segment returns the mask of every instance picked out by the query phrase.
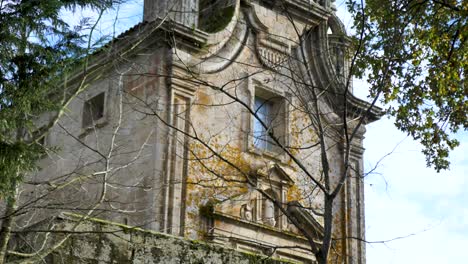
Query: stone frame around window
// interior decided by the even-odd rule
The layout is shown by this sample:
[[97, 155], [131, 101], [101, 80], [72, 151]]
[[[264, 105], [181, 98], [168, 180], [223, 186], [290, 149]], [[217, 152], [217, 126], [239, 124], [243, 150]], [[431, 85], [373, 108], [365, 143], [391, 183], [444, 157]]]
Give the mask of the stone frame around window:
[[[290, 111], [290, 105], [288, 100], [291, 97], [285, 91], [263, 83], [256, 79], [248, 78], [248, 95], [250, 99], [250, 108], [255, 112], [255, 98], [258, 97], [267, 100], [272, 100], [274, 105], [279, 108], [278, 110], [280, 115], [279, 119], [276, 119], [277, 124], [275, 126], [279, 127], [280, 132], [275, 132], [280, 138], [284, 146], [287, 146], [289, 142], [289, 118], [288, 114]], [[276, 146], [277, 149], [263, 149], [256, 146], [255, 142], [256, 138], [254, 134], [255, 122], [255, 117], [249, 112], [248, 125], [248, 133], [246, 145], [247, 147], [247, 151], [254, 154], [267, 157], [285, 163], [287, 157], [283, 150], [281, 150], [279, 146]]]
[[[93, 89], [86, 93], [83, 97], [83, 101], [81, 106], [80, 117], [80, 123], [81, 131], [80, 135], [82, 136], [85, 135], [96, 128], [102, 127], [106, 125], [108, 121], [108, 116], [109, 94], [108, 89]], [[89, 124], [85, 122], [85, 115], [86, 107], [93, 107], [89, 105], [92, 100], [97, 98], [98, 96], [102, 96], [102, 112], [98, 119], [92, 120]]]

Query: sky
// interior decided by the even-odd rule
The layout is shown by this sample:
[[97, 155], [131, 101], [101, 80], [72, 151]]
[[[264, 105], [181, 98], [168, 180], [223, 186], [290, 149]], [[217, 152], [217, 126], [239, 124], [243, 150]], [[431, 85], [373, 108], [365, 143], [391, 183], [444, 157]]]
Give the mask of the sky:
[[367, 169], [375, 166], [379, 159], [388, 153], [393, 152], [380, 163], [377, 170], [377, 174], [370, 175], [365, 181], [366, 223], [366, 237], [368, 241], [377, 241], [401, 238], [387, 243], [373, 243], [367, 245], [367, 258], [369, 264], [412, 263], [467, 263], [468, 253], [466, 249], [468, 242], [468, 184], [466, 180], [468, 169], [468, 135], [461, 133], [457, 135], [462, 144], [450, 154], [451, 169], [437, 174], [433, 169], [426, 168], [425, 161], [420, 145], [395, 128], [391, 119], [384, 118], [368, 127], [365, 142], [365, 165]]
[[[365, 180], [366, 230], [368, 264], [394, 264], [417, 263], [433, 264], [448, 263], [467, 263], [468, 257], [468, 184], [466, 178], [468, 174], [468, 132], [461, 132], [455, 135], [462, 144], [450, 154], [451, 169], [438, 173], [427, 167], [419, 144], [395, 128], [392, 118], [385, 117], [368, 126], [364, 145], [366, 149], [364, 156], [365, 171], [377, 166], [375, 173], [367, 176]], [[143, 7], [142, 0], [131, 0], [118, 9], [105, 14], [98, 28], [100, 32], [113, 32], [115, 27], [115, 35], [129, 28], [141, 20]], [[351, 18], [346, 11], [342, 0], [337, 0], [338, 15], [350, 33]], [[354, 85], [355, 93], [364, 100], [369, 86], [364, 80], [355, 80]], [[77, 21], [81, 16], [90, 16], [88, 11], [81, 14], [68, 17]], [[119, 23], [113, 23], [116, 16]]]

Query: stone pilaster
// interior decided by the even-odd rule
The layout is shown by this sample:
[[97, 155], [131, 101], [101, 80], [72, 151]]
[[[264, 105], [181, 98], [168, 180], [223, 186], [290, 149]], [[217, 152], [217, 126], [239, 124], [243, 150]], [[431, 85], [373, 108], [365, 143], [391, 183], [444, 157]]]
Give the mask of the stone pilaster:
[[172, 61], [170, 85], [170, 103], [168, 106], [170, 114], [169, 118], [171, 131], [170, 136], [168, 139], [169, 146], [168, 150], [166, 175], [164, 193], [164, 228], [163, 230], [170, 234], [184, 236], [185, 219], [186, 183], [188, 167], [188, 151], [190, 127], [191, 104], [198, 86], [190, 81], [190, 76], [187, 75], [186, 68], [178, 61], [177, 57], [173, 57], [176, 61]]

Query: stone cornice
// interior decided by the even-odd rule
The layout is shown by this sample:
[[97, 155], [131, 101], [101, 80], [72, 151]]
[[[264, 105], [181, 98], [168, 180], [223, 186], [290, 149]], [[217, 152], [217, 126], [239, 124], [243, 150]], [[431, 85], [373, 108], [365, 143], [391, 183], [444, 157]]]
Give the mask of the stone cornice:
[[[347, 117], [351, 119], [364, 115], [366, 115], [364, 122], [366, 124], [378, 120], [384, 113], [379, 107], [373, 106], [369, 103], [356, 97], [350, 92], [345, 95], [346, 78], [341, 78], [339, 74], [336, 72], [336, 68], [332, 60], [330, 41], [331, 36], [332, 45], [341, 45], [345, 48], [350, 47], [350, 39], [346, 35], [344, 28], [339, 20], [336, 16], [331, 16], [329, 22], [321, 24], [309, 32], [309, 38], [303, 50], [307, 58], [309, 69], [311, 70], [316, 82], [316, 86], [326, 90], [326, 102], [339, 116], [343, 112], [346, 105]], [[334, 34], [328, 34], [329, 25]]]
[[[299, 0], [284, 0], [280, 3], [285, 5], [283, 6], [278, 5], [272, 0], [262, 1], [270, 4], [268, 5], [279, 13], [283, 13], [285, 9], [294, 20], [302, 22], [312, 26], [318, 25], [324, 21], [332, 14], [331, 9], [328, 9], [317, 1]], [[243, 0], [244, 5], [252, 5], [252, 2], [259, 2], [254, 0]]]
[[[307, 243], [307, 239], [305, 237], [286, 231], [282, 230], [266, 225], [258, 223], [251, 221], [247, 221], [242, 219], [238, 217], [233, 216], [217, 211], [216, 211], [211, 215], [215, 219], [221, 220], [252, 229], [256, 229], [266, 233], [269, 233], [275, 235], [286, 236], [290, 238], [296, 239]], [[315, 243], [321, 243], [318, 239]]]
[[349, 93], [347, 97], [347, 99], [348, 113], [352, 113], [353, 116], [362, 116], [364, 113], [366, 116], [365, 124], [370, 123], [378, 120], [386, 113], [383, 109], [379, 107], [374, 105], [372, 106], [370, 103], [358, 98], [351, 93]]

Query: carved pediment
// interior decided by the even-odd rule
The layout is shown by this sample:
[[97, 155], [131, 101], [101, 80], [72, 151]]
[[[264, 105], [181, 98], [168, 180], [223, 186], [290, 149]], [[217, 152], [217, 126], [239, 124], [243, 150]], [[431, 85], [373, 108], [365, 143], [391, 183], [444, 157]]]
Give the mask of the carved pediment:
[[264, 167], [257, 170], [257, 176], [263, 181], [273, 183], [276, 185], [285, 185], [290, 186], [294, 184], [294, 180], [289, 176], [293, 173], [291, 169], [287, 168], [276, 163], [271, 162], [264, 166]]

